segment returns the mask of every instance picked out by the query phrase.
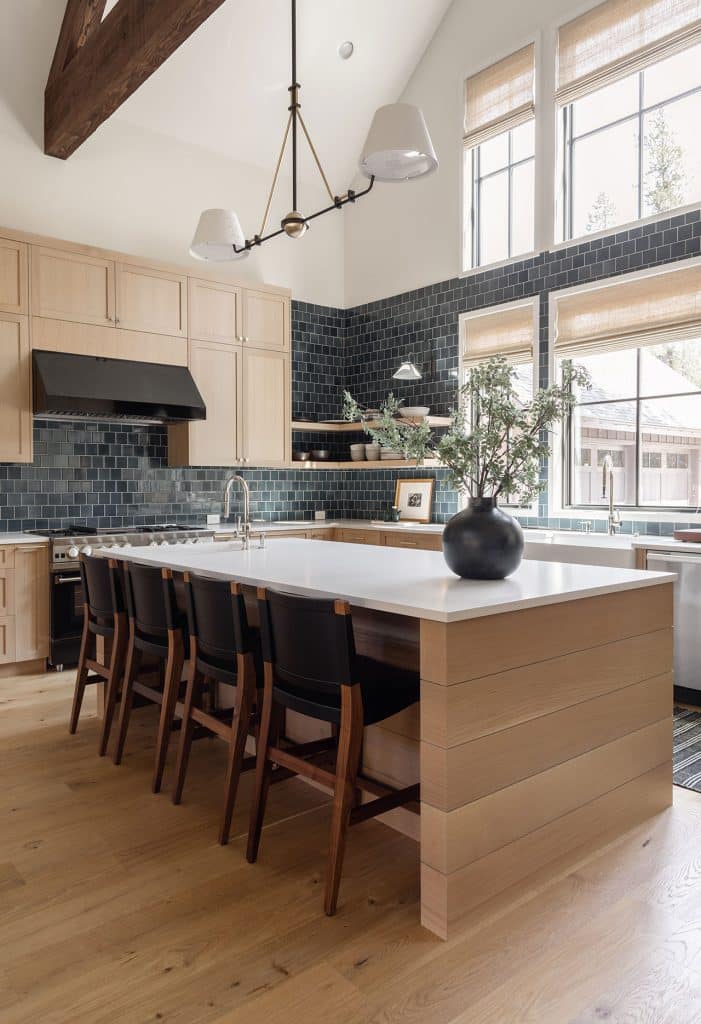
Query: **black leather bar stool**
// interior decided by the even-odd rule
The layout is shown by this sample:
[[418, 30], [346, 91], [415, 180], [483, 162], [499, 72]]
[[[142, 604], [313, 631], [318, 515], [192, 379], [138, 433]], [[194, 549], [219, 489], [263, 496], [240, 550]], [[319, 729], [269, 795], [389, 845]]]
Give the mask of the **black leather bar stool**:
[[[331, 787], [334, 794], [324, 905], [326, 915], [335, 914], [348, 826], [419, 799], [419, 784], [400, 790], [389, 790], [359, 775], [364, 727], [388, 718], [419, 700], [419, 675], [356, 653], [349, 604], [340, 600], [307, 599], [268, 589], [258, 590], [261, 635], [264, 663], [264, 691], [257, 755], [256, 780], [246, 858], [253, 863], [257, 858], [269, 784], [274, 780], [273, 764]], [[279, 748], [280, 732], [285, 707], [338, 727], [338, 746], [334, 773], [307, 762], [298, 748]], [[375, 793], [384, 788], [386, 795], [360, 804], [360, 790]]]
[[[76, 731], [86, 685], [101, 682], [106, 685], [104, 714], [99, 740], [99, 755], [103, 756], [106, 751], [117, 698], [124, 670], [127, 639], [127, 619], [119, 569], [115, 561], [81, 554], [79, 564], [84, 596], [84, 622], [69, 730], [73, 735]], [[104, 644], [98, 644], [98, 638], [102, 638]]]
[[[129, 637], [119, 722], [118, 737], [114, 757], [114, 764], [121, 764], [130, 718], [134, 692], [161, 706], [158, 731], [152, 789], [154, 793], [160, 791], [171, 731], [181, 684], [186, 651], [186, 623], [184, 615], [178, 609], [172, 573], [170, 569], [125, 563], [125, 585], [127, 609], [129, 620]], [[161, 690], [147, 684], [139, 675], [144, 655], [155, 658], [162, 668], [163, 685]]]
[[[225, 788], [224, 811], [219, 836], [221, 845], [228, 842], [233, 811], [241, 771], [255, 768], [255, 757], [245, 757], [245, 745], [253, 725], [257, 701], [258, 686], [262, 684], [262, 663], [259, 632], [249, 625], [242, 589], [238, 583], [214, 580], [185, 573], [184, 578], [190, 649], [188, 684], [185, 698], [173, 800], [176, 805], [181, 801], [195, 726], [198, 725], [228, 741], [229, 749]], [[205, 710], [203, 698], [204, 694], [211, 681], [235, 687], [234, 709]]]

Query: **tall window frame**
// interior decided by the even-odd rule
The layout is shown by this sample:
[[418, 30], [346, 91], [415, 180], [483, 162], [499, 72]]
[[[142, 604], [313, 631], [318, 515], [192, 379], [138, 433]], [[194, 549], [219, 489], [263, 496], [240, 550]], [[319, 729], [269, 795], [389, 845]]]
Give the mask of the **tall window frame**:
[[[531, 394], [535, 394], [539, 386], [539, 342], [540, 296], [535, 295], [526, 298], [462, 313], [459, 317], [460, 361], [460, 387], [466, 383], [470, 369], [493, 356], [502, 354], [512, 366], [526, 366], [530, 368]], [[528, 506], [512, 500], [506, 494], [500, 501], [501, 505], [523, 514], [534, 514], [537, 508], [537, 499]], [[469, 496], [464, 494], [463, 500], [465, 505]]]
[[[582, 396], [573, 415], [555, 429], [549, 466], [549, 514], [571, 518], [578, 512], [594, 518], [605, 518], [607, 500], [575, 500], [573, 475], [578, 468], [575, 447], [587, 447], [585, 464], [601, 494], [600, 479], [603, 466], [595, 458], [609, 448], [628, 452], [614, 463], [616, 502], [631, 520], [697, 520], [701, 512], [701, 456], [698, 444], [682, 441], [687, 424], [667, 432], [647, 419], [644, 414], [683, 399], [701, 408], [701, 379], [698, 368], [701, 351], [701, 257], [695, 258], [549, 293], [549, 375], [552, 380], [560, 379], [562, 358], [576, 361], [599, 355], [629, 357], [629, 367], [624, 373], [619, 365], [603, 365], [594, 376], [612, 383], [611, 394]], [[669, 376], [658, 377], [658, 364], [644, 366], [645, 352], [657, 357], [656, 346], [682, 347], [687, 343], [694, 344], [695, 386], [668, 387]], [[690, 470], [686, 482], [695, 486], [684, 501], [645, 500], [642, 496], [656, 470]], [[573, 423], [581, 408], [609, 406], [617, 412], [633, 403], [635, 407], [634, 421], [576, 436]], [[630, 483], [620, 471], [635, 466], [634, 497], [627, 501], [623, 483], [630, 492]], [[701, 415], [694, 413], [693, 433], [701, 439]], [[634, 381], [633, 393], [626, 394], [626, 379]]]
[[[698, 85], [684, 90], [652, 103], [645, 103], [645, 80], [646, 72], [668, 58], [664, 56], [662, 60], [632, 73], [631, 78], [636, 78], [637, 109], [580, 133], [576, 129], [576, 98], [559, 108], [562, 168], [562, 191], [563, 195], [560, 231], [562, 239], [567, 242], [588, 236], [588, 231], [575, 229], [574, 207], [576, 183], [575, 148], [578, 143], [591, 139], [612, 129], [629, 125], [636, 127], [636, 208], [634, 217], [624, 217], [619, 221], [614, 220], [593, 230], [616, 230], [627, 224], [654, 217], [661, 217], [691, 204], [686, 201], [662, 210], [646, 210], [645, 182], [646, 122], [649, 116], [657, 112], [661, 112], [679, 102], [701, 94], [701, 62]], [[697, 186], [697, 198], [701, 200], [701, 191]], [[701, 43], [696, 45], [701, 59]], [[587, 96], [596, 95], [588, 92]]]
[[[469, 272], [533, 252], [535, 248], [535, 173], [536, 153], [535, 132], [530, 153], [514, 160], [514, 131], [532, 122], [535, 126], [536, 42], [534, 38], [518, 49], [467, 78], [464, 83], [464, 113], [462, 171], [463, 184], [462, 273]], [[485, 217], [483, 198], [483, 184], [506, 174], [508, 204], [506, 252], [485, 261], [482, 249], [482, 229]], [[531, 206], [532, 225], [530, 246], [514, 250], [514, 214], [516, 207], [513, 201], [514, 173], [533, 165]], [[506, 160], [486, 171], [483, 165], [483, 145], [503, 137], [506, 141]]]
[[[701, 19], [697, 0], [644, 0], [606, 0], [557, 28], [555, 100], [557, 115], [556, 233], [560, 243], [568, 243], [607, 231], [612, 231], [689, 208], [688, 198], [659, 211], [646, 212], [644, 181], [645, 136], [644, 121], [649, 112], [667, 107], [697, 93], [700, 88], [686, 89], [659, 102], [646, 103], [644, 93], [645, 73], [666, 60], [701, 43]], [[635, 215], [608, 222], [588, 230], [578, 229], [574, 207], [576, 173], [573, 164], [575, 145], [602, 132], [627, 124], [637, 122], [637, 159], [631, 182], [636, 179]], [[594, 95], [602, 89], [637, 76], [637, 107], [586, 133], [577, 134], [574, 105], [579, 101]], [[603, 190], [600, 196], [604, 207], [608, 197]]]

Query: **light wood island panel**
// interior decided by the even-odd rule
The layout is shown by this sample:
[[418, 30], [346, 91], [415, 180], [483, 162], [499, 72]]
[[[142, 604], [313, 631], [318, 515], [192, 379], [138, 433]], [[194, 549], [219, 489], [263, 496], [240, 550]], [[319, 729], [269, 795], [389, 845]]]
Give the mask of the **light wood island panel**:
[[467, 912], [614, 826], [622, 831], [671, 804], [672, 700], [672, 585], [665, 585], [453, 623], [421, 621], [421, 912], [423, 925], [446, 939]]

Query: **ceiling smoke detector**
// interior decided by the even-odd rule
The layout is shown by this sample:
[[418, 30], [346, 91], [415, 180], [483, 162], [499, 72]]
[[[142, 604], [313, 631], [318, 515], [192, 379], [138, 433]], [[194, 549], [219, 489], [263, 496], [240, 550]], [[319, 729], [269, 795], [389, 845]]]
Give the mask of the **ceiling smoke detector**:
[[347, 61], [354, 53], [354, 45], [352, 41], [346, 40], [340, 44], [337, 51], [340, 58]]

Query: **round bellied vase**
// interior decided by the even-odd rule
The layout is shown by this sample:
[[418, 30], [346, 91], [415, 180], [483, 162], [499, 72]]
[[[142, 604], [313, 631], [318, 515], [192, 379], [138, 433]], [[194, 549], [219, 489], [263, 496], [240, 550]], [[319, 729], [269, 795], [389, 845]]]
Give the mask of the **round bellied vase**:
[[496, 497], [469, 498], [468, 506], [450, 519], [443, 532], [443, 551], [445, 560], [450, 569], [462, 578], [488, 580], [502, 579], [514, 572], [521, 562], [524, 546], [523, 533], [518, 521], [498, 507]]

